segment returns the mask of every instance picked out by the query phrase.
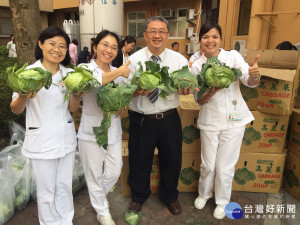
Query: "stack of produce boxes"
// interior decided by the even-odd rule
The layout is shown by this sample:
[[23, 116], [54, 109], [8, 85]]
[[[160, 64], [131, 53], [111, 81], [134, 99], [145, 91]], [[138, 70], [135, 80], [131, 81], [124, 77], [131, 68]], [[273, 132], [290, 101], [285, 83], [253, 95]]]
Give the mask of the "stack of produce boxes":
[[[180, 105], [178, 109], [182, 124], [183, 133], [182, 152], [183, 150], [182, 159], [182, 167], [179, 180], [178, 189], [181, 192], [196, 192], [198, 188], [198, 183], [200, 172], [200, 134], [199, 130], [196, 125], [200, 108], [196, 103], [192, 95], [186, 96], [180, 96]], [[128, 109], [121, 117], [122, 118], [123, 140], [122, 147], [123, 145], [123, 166], [121, 176], [121, 191], [123, 196], [130, 196], [130, 188], [128, 184], [129, 165], [128, 164], [128, 137], [129, 139], [128, 130], [129, 126]], [[159, 189], [160, 174], [159, 171], [158, 150], [156, 148], [154, 155], [153, 163], [151, 172], [150, 177], [150, 187], [152, 194], [158, 193]]]
[[261, 78], [259, 85], [255, 89], [248, 88], [241, 84], [241, 91], [244, 98], [255, 119], [252, 123], [247, 125], [244, 136], [239, 160], [235, 168], [235, 173], [233, 181], [233, 190], [238, 191], [260, 192], [271, 193], [278, 193], [282, 184], [285, 166], [286, 152], [286, 139], [289, 123], [289, 118], [295, 103], [295, 97], [298, 89], [299, 79], [298, 52], [294, 51], [262, 50], [250, 50], [247, 55], [247, 62], [250, 63], [259, 52], [261, 56], [259, 63]]

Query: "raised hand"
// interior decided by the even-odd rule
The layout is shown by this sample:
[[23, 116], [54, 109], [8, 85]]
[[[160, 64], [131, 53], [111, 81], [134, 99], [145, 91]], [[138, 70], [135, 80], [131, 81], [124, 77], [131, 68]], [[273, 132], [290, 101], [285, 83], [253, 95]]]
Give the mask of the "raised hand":
[[257, 54], [252, 63], [252, 65], [249, 69], [249, 76], [254, 80], [258, 80], [260, 76], [259, 71], [258, 65], [258, 61], [260, 58], [260, 54]]
[[129, 74], [130, 74], [130, 70], [128, 66], [129, 66], [130, 62], [129, 60], [127, 63], [119, 67], [120, 72], [123, 77], [128, 78]]

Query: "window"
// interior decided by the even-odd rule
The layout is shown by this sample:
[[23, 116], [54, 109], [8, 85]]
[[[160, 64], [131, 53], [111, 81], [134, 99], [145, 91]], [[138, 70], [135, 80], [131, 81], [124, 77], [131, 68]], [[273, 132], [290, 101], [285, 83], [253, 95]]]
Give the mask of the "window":
[[250, 19], [251, 10], [252, 0], [240, 0], [240, 6], [239, 15], [238, 24], [237, 35], [248, 35]]
[[0, 35], [8, 35], [13, 34], [13, 28], [12, 23], [10, 18], [3, 18], [3, 16], [0, 20]]
[[203, 0], [202, 5], [201, 23], [202, 25], [206, 22], [211, 22], [218, 23], [219, 16], [220, 0]]
[[163, 9], [161, 10], [161, 14], [167, 21], [168, 19], [169, 25], [170, 37], [185, 37], [186, 28], [190, 27], [189, 26], [189, 23], [186, 21], [186, 17], [188, 8], [185, 8], [181, 9]]
[[131, 35], [138, 38], [139, 37], [143, 37], [144, 28], [145, 20], [145, 12], [129, 12], [128, 14], [127, 23], [127, 27], [128, 35]]

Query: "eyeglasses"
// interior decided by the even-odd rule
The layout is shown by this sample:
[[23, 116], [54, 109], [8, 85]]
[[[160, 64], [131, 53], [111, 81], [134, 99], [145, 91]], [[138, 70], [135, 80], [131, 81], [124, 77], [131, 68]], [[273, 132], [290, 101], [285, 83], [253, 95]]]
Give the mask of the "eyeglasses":
[[44, 41], [44, 43], [46, 43], [49, 47], [51, 49], [59, 48], [57, 49], [61, 52], [65, 52], [69, 49], [63, 44], [58, 44], [57, 46], [56, 42], [52, 41]]
[[168, 32], [161, 30], [155, 31], [157, 30], [149, 30], [151, 31], [146, 31], [146, 33], [147, 33], [151, 36], [153, 36], [157, 34], [157, 33], [161, 36], [163, 36], [169, 33], [170, 32]]
[[106, 43], [98, 43], [102, 45], [105, 50], [107, 50], [109, 47], [112, 51], [116, 51], [119, 49], [115, 46], [110, 46]]

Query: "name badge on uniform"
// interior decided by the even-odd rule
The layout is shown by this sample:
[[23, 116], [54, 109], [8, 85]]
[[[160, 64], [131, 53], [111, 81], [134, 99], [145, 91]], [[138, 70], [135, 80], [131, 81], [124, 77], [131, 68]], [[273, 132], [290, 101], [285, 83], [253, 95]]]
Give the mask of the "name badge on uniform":
[[241, 121], [242, 119], [242, 113], [238, 112], [236, 108], [237, 102], [237, 100], [233, 100], [232, 102], [234, 110], [234, 111], [229, 114], [229, 121]]
[[62, 93], [67, 93], [68, 90], [67, 90], [63, 81], [59, 81], [61, 82], [58, 82], [59, 88]]

